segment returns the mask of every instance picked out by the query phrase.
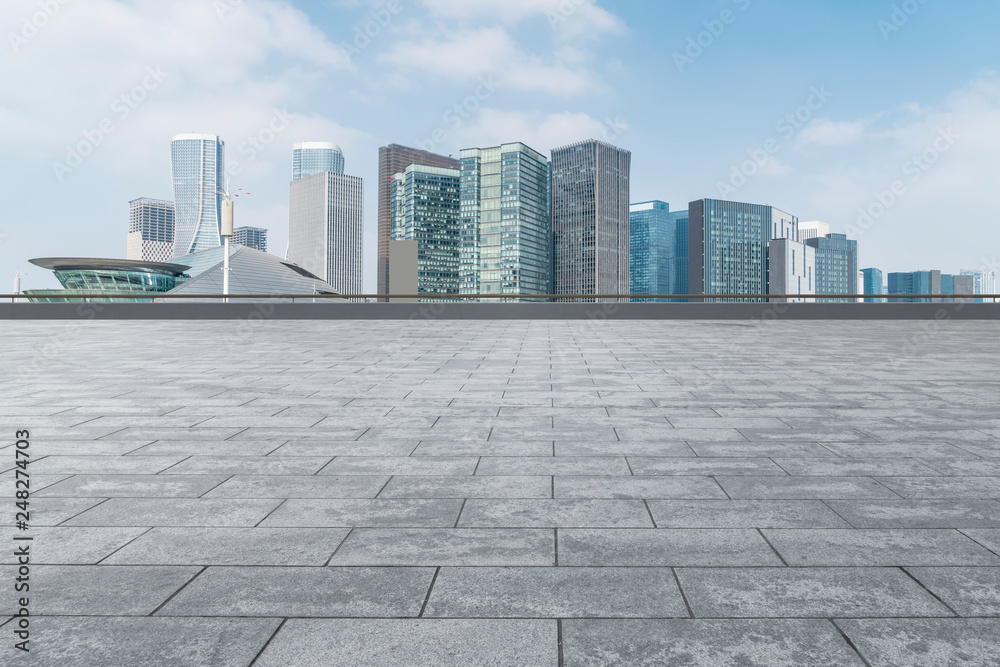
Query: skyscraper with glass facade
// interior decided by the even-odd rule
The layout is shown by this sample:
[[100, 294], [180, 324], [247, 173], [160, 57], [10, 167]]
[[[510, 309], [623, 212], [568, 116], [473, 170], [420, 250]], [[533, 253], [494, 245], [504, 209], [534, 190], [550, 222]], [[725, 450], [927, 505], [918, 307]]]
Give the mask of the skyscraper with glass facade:
[[[981, 295], [996, 294], [996, 286], [995, 273], [982, 270], [961, 270], [960, 275], [973, 277], [974, 290], [974, 294]], [[977, 298], [975, 302], [984, 302], [983, 298]]]
[[[880, 295], [885, 294], [884, 275], [882, 271], [876, 268], [868, 268], [861, 271], [863, 278], [862, 280], [863, 294], [868, 295]], [[865, 298], [864, 302], [884, 302], [886, 299], [876, 298]]]
[[461, 234], [459, 255], [460, 289], [461, 294], [547, 294], [550, 282], [550, 233], [548, 203], [548, 160], [538, 152], [521, 143], [510, 143], [498, 147], [461, 150], [460, 222]]
[[288, 260], [321, 278], [331, 285], [339, 294], [362, 294], [363, 222], [363, 182], [361, 178], [332, 172], [321, 172], [290, 183]]
[[450, 169], [459, 169], [459, 161], [451, 157], [442, 156], [423, 150], [394, 144], [379, 148], [378, 204], [377, 294], [389, 294], [389, 246], [391, 235], [391, 214], [392, 200], [395, 194], [394, 176], [413, 164]]
[[234, 229], [232, 240], [233, 244], [244, 246], [263, 252], [267, 252], [267, 239], [268, 229], [262, 228], [245, 226]]
[[[816, 250], [816, 294], [839, 295], [857, 294], [858, 285], [859, 264], [857, 241], [848, 239], [844, 234], [829, 234], [825, 236], [807, 239], [805, 243]], [[856, 299], [819, 299], [818, 302], [850, 302]]]
[[173, 202], [144, 198], [130, 201], [129, 231], [127, 239], [127, 259], [139, 261], [166, 262], [173, 258], [175, 227], [175, 210]]
[[225, 185], [224, 177], [225, 153], [224, 143], [217, 135], [197, 134], [186, 134], [173, 137], [171, 145], [171, 154], [175, 215], [175, 230], [173, 256], [179, 257], [221, 245], [221, 190]]
[[[960, 294], [964, 295], [975, 294], [975, 281], [974, 276], [945, 274], [938, 270], [903, 273], [890, 273], [888, 279], [888, 290], [891, 295], [953, 295]], [[944, 301], [953, 302], [957, 299], [909, 298], [904, 298], [893, 301], [912, 302], [939, 302]], [[959, 302], [967, 299], [958, 299]]]
[[457, 294], [459, 290], [459, 253], [460, 171], [414, 164], [393, 178], [394, 190], [391, 211], [391, 241], [417, 241], [417, 294]]
[[668, 203], [659, 200], [630, 205], [630, 291], [632, 295], [649, 294], [687, 294], [689, 277], [688, 211], [670, 212]]
[[709, 199], [692, 202], [689, 207], [689, 289], [691, 294], [762, 295], [768, 293], [768, 241], [780, 238], [798, 240], [798, 218], [771, 206]]
[[631, 152], [597, 140], [588, 140], [553, 150], [551, 162], [550, 202], [552, 239], [552, 294], [628, 294], [630, 279], [630, 213], [629, 209]]
[[293, 145], [293, 181], [319, 173], [328, 172], [343, 174], [345, 169], [345, 160], [341, 149], [335, 144], [327, 142], [301, 142]]

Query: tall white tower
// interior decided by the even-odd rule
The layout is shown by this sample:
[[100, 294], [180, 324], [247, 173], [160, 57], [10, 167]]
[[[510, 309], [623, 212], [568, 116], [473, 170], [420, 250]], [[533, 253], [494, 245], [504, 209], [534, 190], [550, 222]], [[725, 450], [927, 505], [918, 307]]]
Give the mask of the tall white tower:
[[225, 151], [224, 143], [217, 135], [197, 134], [183, 134], [172, 138], [171, 153], [175, 214], [175, 230], [173, 254], [175, 258], [222, 245], [221, 232], [222, 198], [220, 192], [224, 185]]

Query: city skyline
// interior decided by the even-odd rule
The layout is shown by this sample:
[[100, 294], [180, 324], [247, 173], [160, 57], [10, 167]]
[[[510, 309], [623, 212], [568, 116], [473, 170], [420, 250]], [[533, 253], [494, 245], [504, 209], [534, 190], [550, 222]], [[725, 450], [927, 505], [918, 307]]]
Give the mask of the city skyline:
[[[541, 151], [590, 137], [607, 140], [633, 152], [633, 201], [683, 202], [711, 197], [768, 203], [832, 223], [833, 231], [860, 239], [863, 264], [890, 271], [981, 269], [997, 253], [1000, 231], [989, 221], [992, 157], [1000, 140], [995, 122], [1000, 109], [997, 56], [979, 39], [1000, 9], [982, 2], [963, 15], [929, 2], [895, 27], [891, 3], [706, 3], [644, 7], [605, 2], [572, 2], [567, 16], [556, 2], [516, 3], [505, 12], [424, 0], [404, 5], [361, 49], [354, 40], [381, 7], [341, 3], [335, 11], [314, 2], [231, 4], [220, 15], [211, 4], [182, 0], [167, 8], [142, 1], [126, 7], [100, 0], [99, 5], [150, 38], [137, 45], [111, 22], [97, 23], [69, 4], [30, 40], [6, 51], [8, 127], [0, 170], [12, 186], [0, 222], [0, 268], [12, 271], [29, 257], [60, 253], [99, 255], [119, 246], [121, 204], [140, 195], [169, 200], [169, 158], [158, 147], [179, 131], [207, 131], [222, 134], [237, 168], [231, 179], [256, 195], [240, 212], [245, 224], [270, 229], [274, 249], [287, 244], [281, 222], [287, 218], [288, 146], [300, 140], [324, 139], [338, 143], [352, 162], [352, 172], [370, 181], [377, 172], [377, 148], [393, 141], [456, 156], [463, 147], [521, 140]], [[366, 196], [366, 290], [375, 291], [376, 191], [371, 187]], [[689, 64], [674, 61], [715, 22], [725, 8], [735, 17]], [[36, 8], [35, 3], [13, 0], [0, 13], [13, 35]], [[155, 36], [171, 31], [196, 35], [190, 54]], [[29, 203], [44, 189], [53, 205], [41, 213]], [[480, 45], [466, 58], [448, 57], [469, 40]], [[934, 233], [944, 219], [959, 220], [945, 236]], [[881, 208], [885, 213], [859, 221], [858, 210]], [[87, 61], [86, 71], [51, 64]], [[902, 181], [903, 197], [891, 192], [896, 180]], [[738, 189], [724, 198], [719, 183]], [[766, 146], [777, 150], [755, 165]], [[639, 85], [656, 81], [667, 93]], [[227, 33], [248, 35], [236, 44]], [[89, 155], [73, 157], [82, 143]], [[808, 28], [822, 22], [823, 35]], [[47, 80], [45, 92], [32, 81]]]

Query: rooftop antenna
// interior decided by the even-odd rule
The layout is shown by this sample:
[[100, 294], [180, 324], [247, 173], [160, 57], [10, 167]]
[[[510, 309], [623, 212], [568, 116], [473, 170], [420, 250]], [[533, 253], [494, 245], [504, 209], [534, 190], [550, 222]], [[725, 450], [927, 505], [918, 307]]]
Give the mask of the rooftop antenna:
[[[20, 279], [22, 276], [26, 276], [29, 274], [21, 273], [18, 269], [12, 274], [8, 271], [8, 275], [13, 275], [14, 277], [14, 295], [21, 295], [21, 283]], [[12, 297], [12, 303], [16, 303], [17, 299]]]
[[227, 178], [226, 188], [219, 187], [217, 193], [223, 197], [221, 223], [221, 234], [224, 240], [223, 294], [223, 302], [227, 304], [230, 290], [230, 242], [234, 229], [234, 200], [242, 194], [248, 196], [252, 193], [246, 192], [241, 188], [234, 191], [229, 190], [229, 179]]

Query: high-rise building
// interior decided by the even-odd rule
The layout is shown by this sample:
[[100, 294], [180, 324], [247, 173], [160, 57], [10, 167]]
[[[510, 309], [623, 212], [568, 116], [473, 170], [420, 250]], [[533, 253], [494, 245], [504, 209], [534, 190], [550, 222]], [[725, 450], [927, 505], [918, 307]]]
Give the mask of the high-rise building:
[[798, 240], [798, 218], [771, 206], [706, 199], [693, 202], [689, 205], [689, 289], [692, 295], [762, 295], [768, 292], [767, 252], [769, 240], [781, 238]]
[[630, 151], [596, 140], [588, 140], [553, 150], [550, 164], [551, 174], [552, 294], [628, 294], [630, 279]]
[[[857, 241], [848, 239], [844, 234], [829, 234], [823, 237], [806, 238], [805, 244], [814, 248], [816, 252], [816, 294], [839, 295], [856, 294], [858, 285], [859, 262]], [[857, 299], [819, 299], [820, 302], [849, 302]]]
[[548, 203], [548, 161], [543, 155], [521, 143], [511, 143], [485, 149], [476, 148], [461, 151], [460, 223], [461, 227], [460, 258], [460, 290], [462, 294], [547, 294], [550, 282], [550, 233]]
[[811, 238], [824, 237], [831, 233], [829, 224], [818, 221], [812, 221], [808, 222], [799, 222], [799, 234], [798, 241], [803, 242]]
[[[971, 275], [957, 275], [945, 274], [937, 270], [903, 273], [890, 273], [888, 279], [888, 290], [891, 295], [969, 295], [975, 293], [975, 278]], [[957, 299], [929, 298], [902, 298], [902, 302], [955, 302]], [[969, 299], [959, 299], [956, 301], [966, 301]]]
[[[982, 270], [962, 270], [959, 275], [966, 276], [972, 276], [974, 283], [974, 294], [979, 295], [989, 295], [996, 294], [996, 284], [995, 273]], [[977, 297], [976, 302], [983, 302], [983, 299]]]
[[298, 180], [318, 173], [327, 172], [343, 174], [345, 169], [345, 160], [341, 149], [335, 144], [327, 142], [301, 142], [293, 145], [293, 175], [292, 180]]
[[[866, 295], [880, 295], [885, 294], [884, 287], [884, 279], [883, 272], [876, 268], [862, 269], [863, 283], [863, 289], [862, 293]], [[884, 302], [886, 299], [874, 298], [866, 298], [864, 302]]]
[[173, 202], [144, 198], [130, 201], [129, 231], [127, 241], [127, 259], [139, 261], [166, 262], [173, 258], [175, 227], [175, 210]]
[[267, 237], [268, 229], [245, 226], [234, 229], [231, 243], [251, 248], [267, 253]]
[[393, 144], [379, 149], [378, 206], [377, 294], [389, 294], [389, 244], [391, 236], [391, 210], [394, 191], [392, 180], [396, 174], [404, 172], [407, 167], [413, 164], [452, 169], [459, 169], [459, 160], [439, 155], [426, 151]]
[[413, 241], [417, 243], [417, 274], [416, 285], [418, 294], [457, 294], [459, 290], [459, 252], [460, 172], [456, 169], [446, 169], [415, 164], [407, 167], [405, 172], [396, 175], [393, 180], [395, 187], [391, 210], [391, 241]]
[[326, 281], [340, 294], [362, 294], [363, 207], [363, 180], [359, 177], [329, 172], [321, 172], [290, 183], [288, 260]]
[[175, 230], [173, 256], [178, 257], [221, 245], [221, 213], [222, 191], [224, 187], [225, 149], [224, 143], [217, 135], [197, 134], [185, 134], [174, 137], [171, 144], [171, 153], [175, 214]]
[[670, 212], [668, 203], [661, 201], [653, 201], [630, 205], [630, 291], [632, 295], [651, 294], [683, 295], [688, 293], [689, 269], [688, 244], [688, 211]]
[[[815, 279], [816, 269], [816, 252], [814, 248], [788, 238], [771, 239], [768, 244], [768, 293], [779, 295], [816, 295]], [[801, 298], [775, 299], [779, 302], [805, 302], [813, 300]]]

